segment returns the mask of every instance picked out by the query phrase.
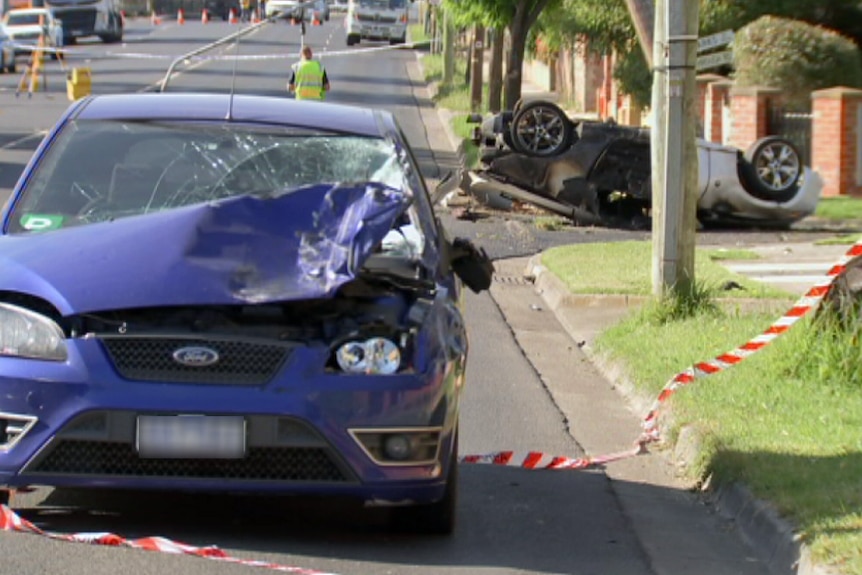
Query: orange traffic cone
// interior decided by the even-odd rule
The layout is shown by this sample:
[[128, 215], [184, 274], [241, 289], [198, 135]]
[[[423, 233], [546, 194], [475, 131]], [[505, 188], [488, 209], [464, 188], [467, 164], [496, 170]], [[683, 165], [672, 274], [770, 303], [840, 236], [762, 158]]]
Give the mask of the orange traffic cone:
[[260, 20], [257, 9], [256, 9], [252, 11], [251, 16], [251, 24], [255, 24], [260, 22]]
[[229, 23], [232, 24], [237, 24], [238, 22], [238, 18], [236, 13], [234, 9], [232, 8], [231, 7], [229, 14]]
[[178, 11], [177, 18], [177, 23], [182, 26], [185, 22], [184, 12], [182, 8], [181, 7]]
[[161, 18], [157, 16], [156, 12], [154, 10], [151, 15], [151, 24], [155, 26], [160, 24], [161, 22]]
[[321, 24], [319, 13], [315, 11], [313, 14], [312, 25], [315, 26], [320, 26]]
[[203, 24], [207, 24], [209, 22], [210, 18], [207, 9], [203, 8], [201, 15], [201, 21]]

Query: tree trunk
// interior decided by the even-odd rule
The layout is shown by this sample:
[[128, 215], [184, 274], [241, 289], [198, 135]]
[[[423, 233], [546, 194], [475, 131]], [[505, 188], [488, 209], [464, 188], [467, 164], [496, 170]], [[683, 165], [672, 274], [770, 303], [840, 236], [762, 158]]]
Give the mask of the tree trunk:
[[484, 55], [485, 47], [484, 42], [485, 30], [482, 25], [475, 25], [473, 37], [471, 67], [473, 68], [471, 82], [471, 111], [481, 113], [483, 92], [484, 64]]
[[491, 58], [489, 66], [489, 110], [493, 113], [501, 112], [503, 79], [502, 75], [503, 67], [503, 56], [504, 34], [502, 30], [494, 29], [492, 33], [492, 45]]
[[862, 305], [862, 256], [856, 256], [847, 263], [844, 270], [835, 278], [829, 291], [816, 312], [816, 318], [826, 317], [837, 320], [839, 326], [845, 330], [858, 330]]
[[455, 51], [454, 47], [455, 39], [455, 32], [451, 14], [447, 10], [443, 14], [443, 74], [442, 85], [447, 86], [452, 84], [454, 78], [455, 62]]
[[518, 9], [509, 26], [511, 44], [507, 62], [504, 84], [505, 108], [511, 111], [521, 97], [522, 79], [522, 72], [527, 36], [529, 28], [523, 14]]

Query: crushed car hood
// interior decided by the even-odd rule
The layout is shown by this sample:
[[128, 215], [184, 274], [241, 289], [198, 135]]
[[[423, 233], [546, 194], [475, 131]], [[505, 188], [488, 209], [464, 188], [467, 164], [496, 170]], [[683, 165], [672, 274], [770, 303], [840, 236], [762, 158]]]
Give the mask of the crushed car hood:
[[374, 183], [349, 186], [313, 186], [270, 197], [241, 196], [221, 201], [45, 232], [0, 237], [0, 289], [38, 296], [51, 302], [63, 315], [113, 309], [159, 306], [239, 304], [330, 297], [339, 286], [352, 279], [410, 203], [410, 194]]

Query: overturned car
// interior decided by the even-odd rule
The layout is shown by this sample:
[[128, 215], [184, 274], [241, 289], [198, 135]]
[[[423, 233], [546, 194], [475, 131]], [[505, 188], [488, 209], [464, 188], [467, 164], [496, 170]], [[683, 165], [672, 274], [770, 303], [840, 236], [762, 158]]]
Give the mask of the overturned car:
[[[514, 201], [527, 202], [570, 218], [578, 224], [648, 227], [652, 197], [650, 137], [649, 129], [619, 125], [613, 122], [575, 119], [551, 102], [537, 100], [516, 105], [515, 109], [484, 118], [472, 117], [473, 122], [482, 125], [475, 127], [473, 139], [480, 149], [480, 167], [462, 173], [461, 188], [479, 200], [495, 207], [508, 207]], [[699, 165], [697, 216], [702, 225], [745, 225], [765, 227], [785, 227], [814, 212], [822, 189], [822, 181], [816, 172], [802, 165], [799, 150], [788, 140], [774, 135], [755, 142], [747, 151], [702, 140], [697, 140]]]

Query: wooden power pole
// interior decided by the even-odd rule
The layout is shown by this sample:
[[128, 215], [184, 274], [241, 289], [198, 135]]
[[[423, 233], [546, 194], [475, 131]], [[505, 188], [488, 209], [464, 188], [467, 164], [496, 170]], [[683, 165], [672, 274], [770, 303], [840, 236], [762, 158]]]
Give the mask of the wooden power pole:
[[694, 255], [696, 240], [696, 191], [698, 175], [698, 160], [696, 144], [695, 107], [695, 73], [698, 30], [698, 3], [687, 0], [657, 0], [653, 60], [655, 66], [652, 105], [654, 117], [651, 144], [652, 151], [653, 269], [653, 294], [663, 297], [672, 292], [682, 296], [690, 294], [694, 283]]

